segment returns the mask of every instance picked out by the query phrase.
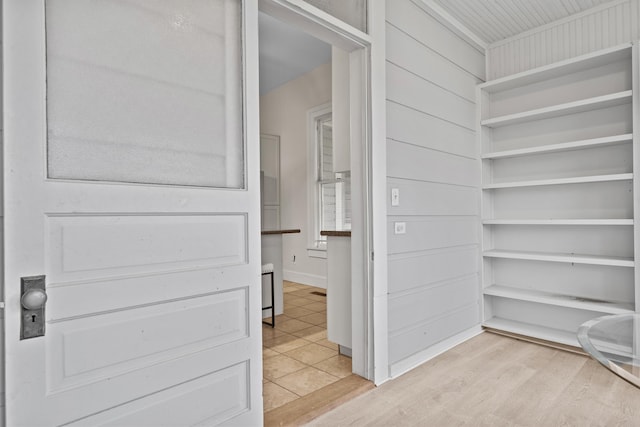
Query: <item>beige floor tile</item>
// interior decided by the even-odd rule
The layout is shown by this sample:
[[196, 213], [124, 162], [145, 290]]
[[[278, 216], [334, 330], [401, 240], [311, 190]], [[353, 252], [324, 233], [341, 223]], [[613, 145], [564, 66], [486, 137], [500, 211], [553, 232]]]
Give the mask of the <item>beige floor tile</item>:
[[303, 369], [308, 366], [299, 361], [285, 355], [278, 355], [264, 360], [263, 365], [263, 377], [272, 381], [276, 379]]
[[336, 351], [312, 342], [311, 344], [288, 351], [286, 355], [306, 364], [313, 365], [336, 355]]
[[314, 341], [318, 344], [323, 346], [334, 350], [337, 352], [339, 348], [337, 344], [334, 343], [329, 341], [326, 339], [321, 339], [323, 340]]
[[287, 306], [300, 306], [306, 304], [308, 304], [310, 301], [304, 298], [299, 298], [301, 297], [294, 296], [290, 293], [284, 295], [284, 300], [285, 310]]
[[319, 312], [321, 313], [314, 313], [309, 315], [303, 316], [298, 318], [298, 320], [309, 323], [314, 325], [318, 325], [324, 323], [326, 323], [327, 319], [326, 317], [326, 313]]
[[[282, 314], [280, 315], [276, 315], [276, 329], [278, 324], [278, 323], [285, 322], [283, 321], [291, 320], [291, 317], [286, 314]], [[270, 322], [271, 322], [271, 318], [267, 318], [266, 320]]]
[[287, 333], [291, 333], [314, 326], [312, 324], [295, 319], [291, 319], [281, 323], [277, 324], [277, 328]]
[[306, 297], [310, 295], [314, 290], [313, 288], [309, 287], [310, 288], [305, 288], [297, 290], [289, 294], [292, 295], [302, 297]]
[[317, 302], [321, 302], [325, 304], [326, 304], [326, 296], [314, 294], [310, 294], [306, 296], [304, 296], [304, 298]]
[[321, 302], [310, 302], [310, 303], [302, 305], [303, 308], [314, 311], [315, 312], [326, 312], [326, 304]]
[[306, 395], [339, 380], [339, 378], [313, 367], [308, 367], [295, 373], [289, 374], [274, 381], [277, 384], [292, 392], [302, 396]]
[[300, 337], [313, 342], [321, 340], [326, 339], [327, 335], [326, 328], [321, 327], [317, 326], [313, 326], [313, 327], [305, 329], [292, 333], [292, 335]]
[[263, 325], [262, 329], [262, 333], [263, 341], [270, 340], [283, 335], [286, 335], [287, 333], [276, 328], [273, 328], [269, 326], [265, 325]]
[[294, 306], [290, 308], [285, 308], [285, 314], [291, 318], [299, 318], [307, 315], [314, 314], [315, 312], [311, 310], [309, 310], [299, 306]]
[[279, 353], [269, 348], [263, 347], [263, 351], [262, 356], [263, 354], [263, 360], [267, 358], [275, 356], [279, 354]]
[[286, 334], [267, 341], [263, 342], [264, 347], [279, 353], [283, 353], [309, 344], [311, 342], [293, 335]]
[[327, 359], [313, 366], [317, 368], [337, 377], [342, 378], [346, 377], [352, 374], [352, 362], [351, 358], [341, 355], [337, 355], [337, 356]]
[[293, 288], [297, 290], [306, 288], [308, 286], [295, 282], [294, 282], [283, 280], [283, 287], [286, 288]]
[[292, 392], [272, 382], [268, 382], [263, 385], [264, 407], [264, 412], [274, 409], [292, 401], [300, 397]]
[[[312, 294], [315, 292], [327, 292], [323, 289], [285, 281], [284, 286], [284, 314], [276, 317], [276, 329], [263, 324], [264, 410], [268, 411], [290, 402], [303, 395], [316, 390], [347, 376], [351, 371], [350, 359], [338, 354], [338, 346], [326, 340], [326, 297]], [[315, 364], [319, 367], [311, 366]]]

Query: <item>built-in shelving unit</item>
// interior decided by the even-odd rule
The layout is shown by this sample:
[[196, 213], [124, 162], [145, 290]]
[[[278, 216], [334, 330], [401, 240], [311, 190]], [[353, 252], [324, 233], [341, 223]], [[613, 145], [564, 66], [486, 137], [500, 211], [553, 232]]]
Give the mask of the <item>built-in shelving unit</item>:
[[637, 245], [634, 209], [638, 199], [634, 178], [634, 164], [640, 164], [634, 145], [634, 112], [637, 95], [634, 61], [636, 47], [629, 44], [579, 57], [482, 84], [478, 88], [479, 113], [478, 130], [482, 167], [483, 323], [489, 328], [577, 346], [576, 330], [585, 321], [602, 315], [635, 312], [639, 302], [634, 254]]

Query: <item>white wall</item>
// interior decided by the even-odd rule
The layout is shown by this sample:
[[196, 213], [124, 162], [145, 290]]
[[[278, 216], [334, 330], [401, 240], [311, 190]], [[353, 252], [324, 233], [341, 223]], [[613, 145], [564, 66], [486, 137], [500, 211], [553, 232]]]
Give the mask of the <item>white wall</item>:
[[491, 80], [598, 50], [628, 42], [637, 41], [640, 37], [640, 0], [617, 0], [545, 26], [540, 27], [505, 40], [490, 45], [487, 51], [488, 77]]
[[307, 111], [314, 107], [331, 101], [331, 64], [327, 63], [296, 79], [267, 93], [261, 97], [260, 108], [261, 133], [276, 135], [280, 136], [281, 170], [281, 228], [300, 228], [302, 233], [283, 235], [283, 273], [284, 279], [315, 286], [326, 288], [326, 259], [312, 258], [307, 255], [308, 241], [307, 182]]
[[[432, 355], [429, 351], [448, 340], [479, 330], [480, 319], [479, 246], [479, 165], [475, 140], [475, 86], [484, 79], [485, 55], [434, 19], [419, 0], [395, 0], [387, 2], [387, 136], [388, 282], [388, 332], [390, 372], [393, 376], [422, 362]], [[400, 206], [391, 206], [391, 187], [400, 189]], [[406, 234], [393, 234], [394, 222], [406, 222]]]

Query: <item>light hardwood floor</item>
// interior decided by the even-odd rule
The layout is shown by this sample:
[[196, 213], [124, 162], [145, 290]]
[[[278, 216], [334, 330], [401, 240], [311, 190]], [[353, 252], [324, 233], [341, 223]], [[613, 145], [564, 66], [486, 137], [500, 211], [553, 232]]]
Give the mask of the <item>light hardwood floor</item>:
[[402, 376], [368, 392], [311, 422], [311, 426], [499, 426], [640, 426], [640, 390], [621, 379], [588, 357], [490, 333], [483, 333]]

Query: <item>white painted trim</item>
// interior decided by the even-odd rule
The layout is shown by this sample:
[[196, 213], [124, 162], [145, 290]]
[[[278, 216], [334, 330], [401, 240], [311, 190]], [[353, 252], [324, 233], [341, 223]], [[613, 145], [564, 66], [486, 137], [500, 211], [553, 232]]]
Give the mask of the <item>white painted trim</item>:
[[[349, 52], [372, 44], [372, 40], [369, 35], [333, 16], [302, 0], [259, 0], [259, 10], [293, 25], [314, 36], [332, 45]], [[315, 25], [308, 25], [311, 21]]]
[[[485, 53], [489, 45], [489, 43], [477, 35], [450, 14], [433, 0], [415, 0], [414, 3], [429, 13], [432, 16], [442, 23], [448, 28], [475, 48], [483, 53]], [[429, 10], [425, 10], [425, 5], [426, 7]]]
[[552, 22], [526, 31], [490, 44], [486, 47], [489, 50], [512, 42], [547, 30], [561, 25], [568, 22], [574, 21], [586, 16], [601, 12], [603, 10], [615, 7], [621, 4], [627, 3], [631, 0], [616, 0], [599, 5], [576, 14], [570, 15], [564, 18]]
[[[633, 166], [634, 176], [640, 171], [640, 150], [639, 148], [640, 138], [637, 133], [640, 129], [640, 96], [637, 95], [640, 88], [640, 43], [634, 43], [632, 47], [632, 90], [634, 94], [633, 98], [632, 111], [633, 118], [632, 127], [633, 133], [632, 149], [633, 157], [632, 161]], [[636, 258], [640, 253], [640, 224], [636, 220], [640, 211], [640, 183], [638, 179], [633, 179], [633, 209], [634, 225], [633, 229], [634, 237], [634, 253]], [[640, 268], [634, 268], [635, 312], [640, 311]]]
[[370, 212], [368, 228], [370, 246], [366, 259], [369, 265], [366, 271], [369, 278], [367, 316], [370, 325], [367, 332], [369, 351], [368, 366], [372, 371], [370, 376], [377, 385], [386, 381], [389, 376], [388, 321], [388, 259], [386, 194], [387, 188], [387, 161], [386, 138], [387, 133], [386, 112], [386, 0], [369, 0], [369, 30], [372, 40], [370, 52], [370, 99], [369, 148], [370, 164], [367, 172], [371, 197], [368, 208]]
[[[349, 127], [351, 184], [351, 203], [352, 217], [364, 219], [361, 221], [352, 221], [350, 242], [351, 258], [350, 280], [351, 284], [351, 329], [348, 340], [352, 349], [352, 372], [367, 378], [372, 378], [373, 369], [369, 366], [372, 359], [371, 350], [372, 336], [366, 332], [372, 329], [369, 319], [371, 294], [365, 284], [370, 283], [369, 266], [370, 238], [368, 237], [370, 204], [370, 185], [369, 162], [360, 159], [370, 159], [368, 143], [369, 139], [367, 114], [369, 110], [367, 104], [369, 77], [367, 70], [368, 49], [362, 49], [349, 54], [349, 113], [350, 123]], [[353, 268], [353, 266], [364, 266], [367, 268]]]
[[308, 247], [307, 252], [308, 257], [326, 259], [327, 257], [327, 252], [326, 248], [321, 249], [319, 248], [309, 248]]
[[478, 325], [471, 328], [426, 349], [390, 366], [390, 378], [394, 379], [421, 365], [445, 352], [466, 341], [484, 332], [481, 326]]
[[313, 286], [325, 289], [327, 288], [327, 280], [326, 276], [322, 276], [301, 272], [294, 271], [290, 270], [283, 270], [283, 280], [294, 282], [306, 285]]

